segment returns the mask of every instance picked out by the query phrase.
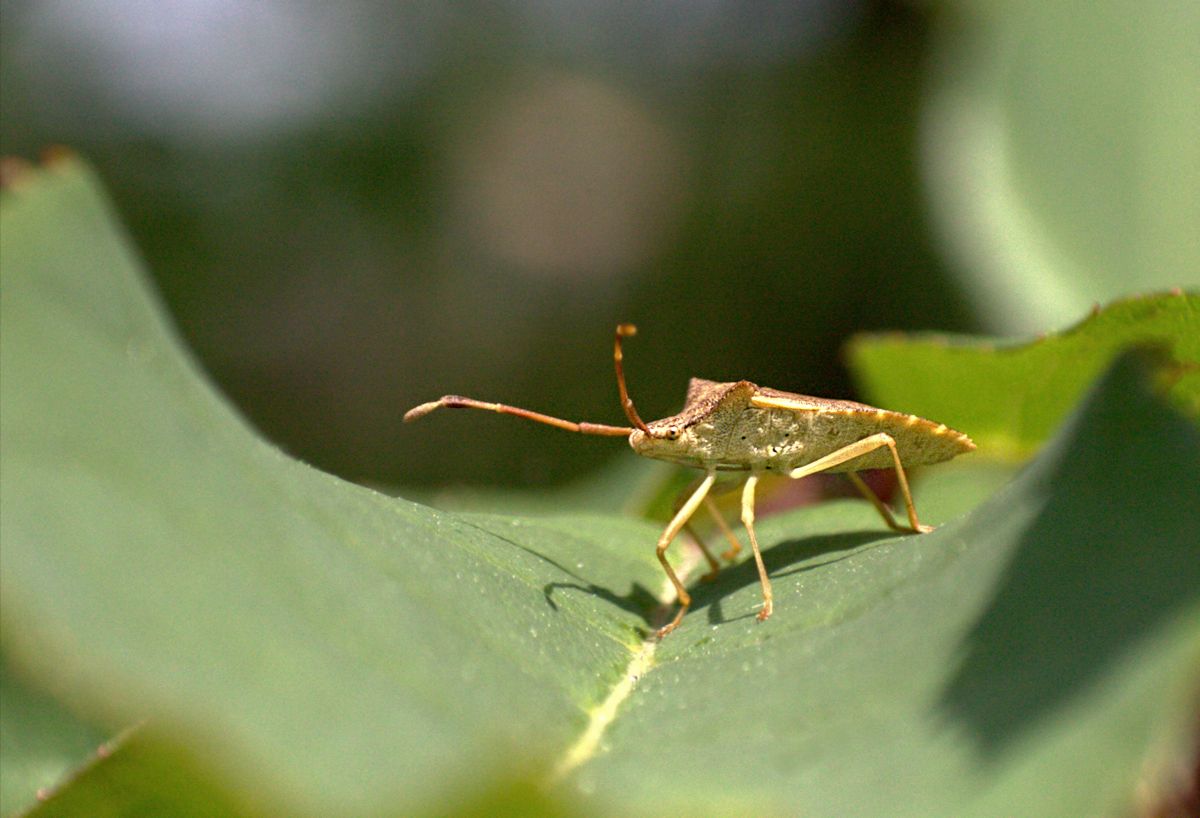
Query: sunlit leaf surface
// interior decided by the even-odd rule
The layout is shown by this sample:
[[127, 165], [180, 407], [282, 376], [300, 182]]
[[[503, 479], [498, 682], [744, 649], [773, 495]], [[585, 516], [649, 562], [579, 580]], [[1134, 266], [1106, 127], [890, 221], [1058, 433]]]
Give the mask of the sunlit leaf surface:
[[1175, 364], [1163, 377], [1172, 397], [1188, 413], [1200, 419], [1200, 294], [1180, 292], [1126, 299], [1107, 306], [1067, 330], [1025, 343], [948, 336], [862, 335], [850, 342], [847, 358], [868, 400], [877, 404], [934, 419], [970, 433], [984, 456], [1023, 458], [1047, 440], [1092, 383], [1123, 348], [1143, 344], [1165, 347]]

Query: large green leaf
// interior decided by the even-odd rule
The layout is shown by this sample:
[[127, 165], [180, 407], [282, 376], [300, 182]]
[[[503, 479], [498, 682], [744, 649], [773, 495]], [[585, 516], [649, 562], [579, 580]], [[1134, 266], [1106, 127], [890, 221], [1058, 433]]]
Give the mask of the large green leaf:
[[923, 161], [934, 225], [980, 315], [994, 331], [1032, 333], [1064, 324], [1093, 305], [1130, 293], [1200, 286], [1200, 200], [1194, 183], [1200, 171], [1200, 111], [1194, 84], [1200, 73], [1200, 3], [1131, 4], [1125, 0], [951, 0], [957, 7], [940, 16], [926, 106]]
[[849, 363], [867, 398], [878, 405], [920, 415], [969, 431], [983, 455], [1023, 458], [1035, 451], [1059, 425], [1087, 388], [1122, 349], [1138, 343], [1166, 347], [1177, 365], [1168, 376], [1172, 396], [1191, 414], [1200, 418], [1200, 294], [1178, 292], [1121, 300], [1095, 312], [1072, 328], [1025, 344], [958, 336], [879, 334], [858, 335], [847, 347]]
[[[768, 518], [760, 528], [776, 590], [776, 615], [761, 625], [753, 617], [759, 594], [753, 564], [744, 560], [696, 591], [696, 608], [662, 644], [644, 640], [664, 584], [652, 553], [656, 526], [607, 514], [530, 518], [440, 512], [351, 485], [297, 463], [260, 441], [206, 384], [167, 328], [88, 172], [72, 161], [22, 178], [0, 208], [3, 461], [0, 569], [4, 651], [27, 684], [110, 729], [145, 722], [36, 809], [37, 815], [178, 813], [355, 815], [597, 811], [627, 814], [1097, 815], [1127, 806], [1148, 760], [1175, 754], [1200, 675], [1200, 566], [1194, 542], [1195, 508], [1200, 507], [1200, 443], [1195, 427], [1154, 396], [1140, 358], [1124, 358], [1050, 446], [1016, 479], [987, 461], [933, 470], [917, 492], [923, 516], [946, 525], [926, 536], [893, 537], [864, 503], [843, 501]], [[697, 561], [681, 545], [689, 577]]]
[[589, 593], [543, 595], [548, 578], [615, 589], [659, 582], [652, 555], [625, 546], [654, 536], [638, 523], [616, 523], [581, 541], [567, 525], [454, 518], [345, 483], [296, 463], [257, 439], [199, 377], [162, 320], [88, 173], [70, 162], [6, 191], [3, 206], [3, 618], [5, 649], [65, 702], [119, 725], [147, 716], [173, 738], [185, 734], [199, 755], [246, 788], [285, 794], [318, 814], [355, 814], [395, 803], [413, 808], [438, 802], [466, 779], [485, 783], [490, 770], [531, 765], [558, 752], [585, 722], [584, 708], [623, 668], [644, 616]]

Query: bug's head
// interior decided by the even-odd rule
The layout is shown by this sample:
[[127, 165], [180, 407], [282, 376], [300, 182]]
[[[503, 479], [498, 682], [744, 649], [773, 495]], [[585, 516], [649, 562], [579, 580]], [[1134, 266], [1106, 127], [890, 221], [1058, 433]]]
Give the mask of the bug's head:
[[690, 432], [673, 417], [648, 424], [647, 431], [635, 429], [629, 438], [630, 445], [640, 455], [656, 459], [693, 466], [691, 453]]

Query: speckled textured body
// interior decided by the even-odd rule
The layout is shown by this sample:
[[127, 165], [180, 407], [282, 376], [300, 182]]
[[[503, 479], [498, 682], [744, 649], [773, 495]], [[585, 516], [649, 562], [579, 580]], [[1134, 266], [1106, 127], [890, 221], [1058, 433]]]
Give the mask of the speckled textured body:
[[[647, 424], [655, 437], [636, 429], [629, 437], [630, 446], [641, 455], [696, 468], [729, 471], [768, 471], [785, 473], [879, 432], [887, 433], [895, 440], [899, 456], [906, 465], [923, 465], [944, 461], [974, 449], [974, 444], [963, 434], [923, 418], [848, 401], [823, 399], [759, 387], [750, 382], [718, 383], [696, 378], [690, 382], [684, 409], [679, 414]], [[893, 467], [891, 451], [882, 447], [827, 471], [853, 471]], [[674, 436], [657, 436], [673, 429]]]

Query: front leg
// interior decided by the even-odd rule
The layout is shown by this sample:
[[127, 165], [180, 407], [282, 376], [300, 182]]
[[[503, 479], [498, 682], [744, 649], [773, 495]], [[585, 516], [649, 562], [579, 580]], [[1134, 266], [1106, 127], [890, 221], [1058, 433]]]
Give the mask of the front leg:
[[[709, 572], [701, 577], [702, 581], [709, 582], [716, 580], [721, 566], [703, 539], [696, 531], [689, 520], [683, 524], [682, 530], [687, 533], [699, 550], [709, 566]], [[684, 488], [676, 498], [672, 507], [672, 514], [678, 514], [686, 502], [694, 493], [705, 477], [700, 477]], [[714, 508], [712, 497], [710, 493], [705, 495], [704, 502], [711, 512]]]
[[656, 635], [660, 639], [677, 627], [691, 603], [691, 598], [674, 570], [666, 558], [665, 552], [679, 532], [683, 528], [707, 495], [716, 479], [716, 471], [710, 471], [687, 500], [679, 509], [659, 538], [656, 553], [659, 561], [676, 591], [680, 608], [672, 621], [658, 630]]
[[[718, 483], [703, 499], [704, 506], [717, 527], [725, 537], [731, 546], [720, 555], [724, 560], [731, 561], [741, 552], [742, 545], [724, 518], [713, 497], [714, 491], [720, 493], [724, 485]], [[701, 581], [710, 582], [716, 579], [720, 570], [720, 564], [704, 540], [695, 530], [690, 521], [684, 524], [683, 529], [698, 547], [709, 566], [709, 572], [701, 577]], [[673, 514], [679, 511], [688, 497], [694, 492], [703, 478], [699, 478], [684, 489], [675, 500], [672, 509]]]

